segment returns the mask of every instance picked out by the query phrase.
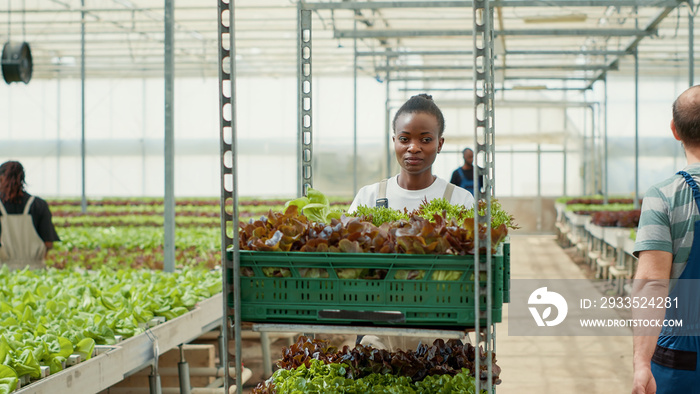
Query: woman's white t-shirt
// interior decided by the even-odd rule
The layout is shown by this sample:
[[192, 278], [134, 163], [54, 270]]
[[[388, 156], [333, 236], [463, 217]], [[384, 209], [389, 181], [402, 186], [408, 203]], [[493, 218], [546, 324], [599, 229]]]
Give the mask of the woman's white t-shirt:
[[[410, 212], [417, 209], [424, 200], [429, 201], [436, 198], [443, 198], [448, 182], [437, 176], [435, 180], [428, 188], [417, 190], [410, 190], [404, 189], [399, 186], [397, 181], [398, 175], [388, 178], [387, 184], [386, 195], [389, 208], [395, 209], [401, 211], [405, 208]], [[353, 212], [360, 206], [375, 207], [379, 189], [379, 183], [376, 183], [362, 187], [355, 197], [347, 212]], [[456, 185], [451, 197], [450, 203], [454, 205], [462, 205], [470, 209], [474, 204], [474, 197], [470, 192]]]

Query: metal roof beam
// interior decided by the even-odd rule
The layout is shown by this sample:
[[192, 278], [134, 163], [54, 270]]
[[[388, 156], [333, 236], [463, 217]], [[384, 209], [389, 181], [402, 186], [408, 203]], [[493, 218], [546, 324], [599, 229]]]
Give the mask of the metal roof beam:
[[[526, 90], [531, 91], [537, 90], [538, 91], [544, 90], [557, 91], [580, 91], [587, 90], [590, 88], [582, 87], [558, 87], [536, 86], [517, 86], [515, 87], [506, 87], [502, 88], [498, 87], [494, 87], [495, 91], [522, 91]], [[413, 91], [474, 91], [474, 88], [400, 88], [399, 91], [408, 92]]]
[[[580, 65], [562, 64], [555, 64], [553, 65], [525, 65], [503, 66], [495, 66], [494, 68], [498, 70], [512, 70], [516, 69], [539, 70], [579, 70], [583, 71], [592, 70], [605, 70], [616, 69], [614, 65], [606, 64], [584, 64]], [[474, 69], [471, 65], [467, 66], [416, 66], [409, 65], [405, 66], [379, 66], [374, 68], [376, 72], [397, 71], [415, 71], [460, 70], [470, 70]]]
[[[391, 82], [449, 82], [471, 80], [472, 75], [460, 77], [454, 76], [417, 77], [399, 77], [401, 76], [391, 78]], [[503, 80], [532, 80], [555, 81], [591, 81], [594, 77], [586, 78], [588, 77], [577, 77], [555, 76], [549, 76], [545, 77], [539, 76], [506, 76]]]
[[[683, 0], [569, 0], [549, 0], [543, 1], [533, 0], [529, 1], [519, 0], [494, 0], [491, 7], [601, 7], [614, 6], [618, 7], [627, 6], [653, 7], [670, 6], [676, 6], [683, 2]], [[303, 9], [320, 10], [329, 9], [333, 10], [344, 9], [352, 10], [365, 9], [372, 10], [379, 9], [402, 8], [473, 8], [473, 1], [381, 1], [379, 2], [369, 2], [317, 3], [302, 3]]]
[[[548, 101], [544, 100], [540, 101], [536, 100], [503, 100], [497, 99], [496, 101], [498, 108], [572, 108], [576, 107], [587, 108], [597, 104], [597, 102], [573, 101]], [[466, 108], [474, 106], [474, 100], [440, 100], [440, 108], [444, 108], [448, 107], [453, 108]]]
[[355, 54], [358, 56], [383, 56], [394, 57], [415, 55], [428, 56], [436, 56], [447, 55], [451, 56], [456, 55], [473, 55], [473, 51], [359, 51]]
[[501, 67], [497, 66], [496, 69], [511, 70], [536, 70], [540, 69], [547, 70], [580, 70], [584, 71], [595, 70], [599, 70], [603, 69], [606, 70], [617, 69], [616, 66], [608, 64], [583, 64], [579, 65], [573, 64], [555, 64], [553, 65], [513, 65]]
[[600, 50], [530, 50], [506, 50], [504, 55], [582, 55], [603, 56], [607, 55], [624, 56], [632, 53], [624, 51]]
[[[46, 13], [54, 13], [94, 12], [103, 12], [114, 13], [119, 12], [130, 13], [134, 11], [142, 12], [145, 11], [150, 11], [163, 12], [164, 6], [154, 6], [152, 7], [114, 8], [84, 7], [64, 8], [48, 8], [6, 9], [0, 9], [0, 14], [15, 13], [39, 14]], [[236, 4], [236, 10], [296, 10], [296, 5], [240, 5]], [[177, 6], [175, 12], [186, 11], [202, 11], [211, 12], [212, 6], [207, 3], [202, 3], [207, 5], [195, 6]], [[61, 4], [65, 7], [69, 5]]]
[[[655, 31], [664, 19], [679, 5], [686, 1], [678, 1], [676, 5], [672, 6], [668, 6], [658, 12], [655, 16], [650, 19], [645, 28], [645, 30], [650, 31]], [[630, 40], [625, 48], [625, 52], [634, 52], [637, 48], [643, 37], [638, 35]], [[619, 62], [620, 58], [618, 57], [608, 62], [612, 66], [617, 66]], [[590, 88], [594, 82], [604, 77], [606, 71], [602, 71], [597, 77], [589, 86]]]
[[473, 76], [471, 75], [461, 77], [453, 76], [447, 76], [425, 77], [392, 77], [390, 82], [410, 82], [414, 81], [427, 82], [444, 82], [465, 81], [472, 80]]
[[552, 80], [575, 81], [589, 81], [594, 78], [580, 77], [567, 77], [563, 76], [561, 77], [545, 76], [547, 77], [539, 76], [506, 76], [503, 80]]
[[[643, 30], [631, 29], [510, 29], [494, 31], [495, 36], [597, 36], [618, 37], [631, 36], [642, 37], [656, 34], [656, 28]], [[334, 38], [395, 38], [420, 37], [461, 36], [473, 36], [473, 30], [374, 30], [361, 30], [356, 32], [352, 30], [334, 30], [333, 34]]]

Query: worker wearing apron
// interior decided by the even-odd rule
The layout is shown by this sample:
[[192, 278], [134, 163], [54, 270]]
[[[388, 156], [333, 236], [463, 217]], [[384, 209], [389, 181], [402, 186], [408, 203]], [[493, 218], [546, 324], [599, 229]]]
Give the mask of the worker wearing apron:
[[[673, 302], [671, 307], [666, 310], [665, 321], [683, 321], [682, 327], [663, 326], [652, 358], [651, 369], [657, 385], [657, 393], [700, 393], [700, 371], [697, 367], [700, 353], [700, 342], [697, 334], [698, 314], [696, 310], [700, 307], [697, 301], [699, 289], [691, 279], [700, 279], [700, 220], [694, 222], [693, 242], [687, 263], [678, 281], [668, 295], [671, 300], [678, 299], [677, 303]], [[683, 176], [685, 181], [692, 190], [694, 201], [700, 213], [700, 189], [690, 174], [680, 170], [679, 175]]]
[[46, 254], [46, 246], [43, 240], [39, 236], [34, 226], [29, 210], [36, 197], [31, 196], [25, 206], [24, 211], [20, 214], [9, 214], [0, 200], [0, 217], [2, 232], [0, 236], [0, 261], [5, 264], [11, 269], [21, 269], [25, 267], [36, 269], [45, 267], [44, 258]]
[[12, 269], [22, 269], [27, 267], [31, 269], [44, 268], [46, 254], [55, 241], [60, 241], [52, 222], [49, 206], [43, 199], [31, 195], [25, 191], [25, 177], [23, 165], [16, 161], [8, 161], [0, 165], [0, 263], [5, 265]]
[[[635, 326], [634, 331], [633, 377], [632, 394], [669, 393], [700, 393], [700, 372], [698, 355], [700, 351], [699, 287], [696, 282], [700, 277], [700, 189], [696, 183], [700, 176], [700, 86], [693, 86], [682, 93], [673, 103], [670, 128], [675, 139], [681, 142], [688, 165], [675, 175], [653, 185], [644, 195], [639, 225], [637, 229], [634, 254], [638, 259], [633, 285], [633, 299], [643, 303], [643, 297], [664, 300], [663, 308], [646, 305], [634, 308], [633, 314], [645, 327]], [[678, 320], [683, 325], [673, 324]], [[664, 323], [651, 325], [655, 321]]]

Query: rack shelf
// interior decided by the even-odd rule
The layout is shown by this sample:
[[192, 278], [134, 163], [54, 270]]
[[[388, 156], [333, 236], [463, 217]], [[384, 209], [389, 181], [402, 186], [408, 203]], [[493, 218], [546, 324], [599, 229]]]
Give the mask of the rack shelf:
[[413, 337], [430, 337], [448, 339], [457, 339], [464, 340], [472, 329], [466, 329], [462, 330], [454, 329], [412, 328], [402, 327], [370, 326], [349, 326], [306, 324], [264, 323], [266, 324], [254, 323], [249, 327], [256, 332], [279, 332], [284, 331], [310, 333], [314, 334], [318, 333], [346, 335], [353, 335], [359, 332], [366, 335], [391, 335]]

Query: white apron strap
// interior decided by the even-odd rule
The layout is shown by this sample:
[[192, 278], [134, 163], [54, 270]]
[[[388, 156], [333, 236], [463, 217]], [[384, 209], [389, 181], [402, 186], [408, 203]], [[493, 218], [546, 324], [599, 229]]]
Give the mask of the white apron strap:
[[29, 214], [29, 210], [33, 202], [34, 202], [35, 196], [30, 196], [30, 197], [25, 206], [23, 213], [24, 215], [28, 215]]
[[455, 185], [451, 183], [448, 183], [445, 190], [443, 198], [447, 200], [448, 204], [451, 200], [451, 199], [453, 192], [455, 188]]
[[376, 207], [387, 207], [388, 209], [388, 200], [386, 197], [386, 191], [387, 187], [388, 179], [383, 179], [385, 180], [380, 181], [378, 188], [378, 193], [376, 203]]

